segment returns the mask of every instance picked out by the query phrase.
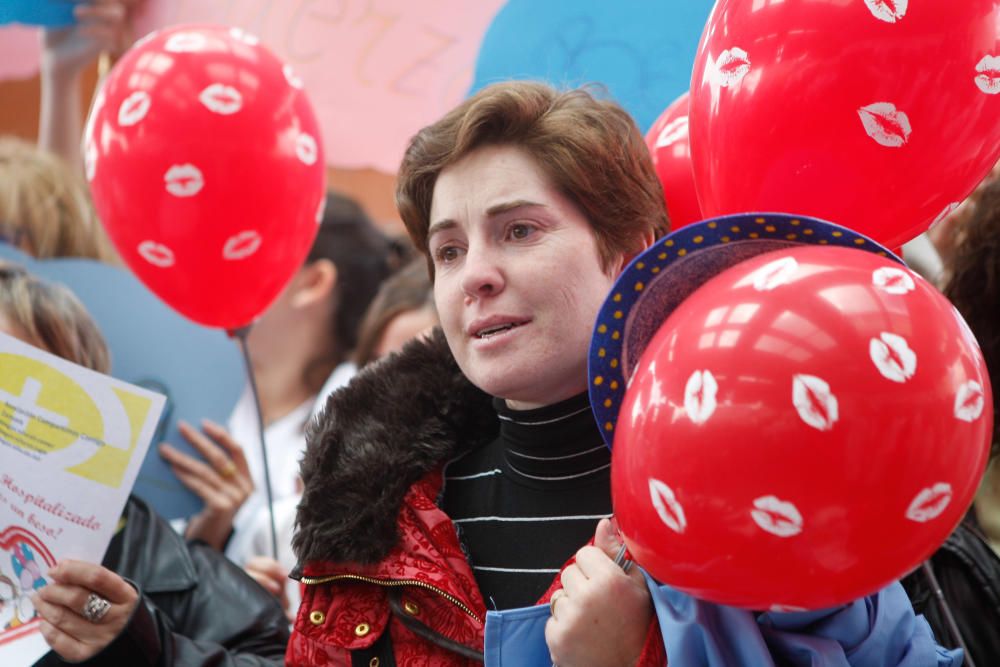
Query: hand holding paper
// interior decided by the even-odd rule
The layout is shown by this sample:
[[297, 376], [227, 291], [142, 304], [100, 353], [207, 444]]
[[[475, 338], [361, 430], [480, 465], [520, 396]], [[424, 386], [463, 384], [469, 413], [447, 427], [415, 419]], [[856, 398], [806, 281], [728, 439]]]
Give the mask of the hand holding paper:
[[53, 582], [37, 591], [31, 598], [41, 619], [40, 630], [48, 645], [64, 659], [73, 662], [88, 660], [106, 648], [124, 629], [138, 601], [138, 592], [117, 574], [101, 566], [82, 561], [66, 560], [48, 571]]

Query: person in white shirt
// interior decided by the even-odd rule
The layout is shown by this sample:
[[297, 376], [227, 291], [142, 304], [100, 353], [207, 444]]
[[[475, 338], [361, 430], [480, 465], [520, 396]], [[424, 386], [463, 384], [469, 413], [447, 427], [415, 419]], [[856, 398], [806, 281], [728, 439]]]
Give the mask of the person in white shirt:
[[[318, 392], [332, 372], [346, 362], [355, 345], [362, 316], [381, 284], [398, 262], [399, 248], [373, 224], [357, 202], [332, 192], [327, 195], [324, 215], [315, 241], [305, 262], [276, 300], [252, 326], [246, 339], [260, 400], [273, 502], [298, 495], [298, 464], [304, 445], [304, 431]], [[184, 531], [187, 538], [201, 540], [224, 553], [241, 566], [255, 554], [248, 529], [263, 515], [269, 519], [267, 493], [256, 411], [249, 386], [232, 411], [227, 428], [205, 421], [200, 431], [185, 423], [180, 430], [205, 460], [200, 460], [164, 443], [160, 448], [161, 455], [169, 462], [180, 480], [204, 500], [204, 509], [190, 518]], [[269, 540], [266, 554], [272, 555]]]

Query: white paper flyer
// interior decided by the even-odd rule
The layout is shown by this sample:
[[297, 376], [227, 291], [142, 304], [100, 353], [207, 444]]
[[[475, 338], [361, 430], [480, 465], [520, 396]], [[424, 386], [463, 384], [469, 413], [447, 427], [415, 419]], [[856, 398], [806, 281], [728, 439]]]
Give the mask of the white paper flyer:
[[39, 622], [29, 598], [34, 590], [45, 585], [47, 570], [63, 558], [73, 558], [100, 564], [112, 537], [151, 440], [165, 400], [160, 395], [76, 365], [0, 333], [0, 665], [29, 665], [48, 650], [38, 630]]

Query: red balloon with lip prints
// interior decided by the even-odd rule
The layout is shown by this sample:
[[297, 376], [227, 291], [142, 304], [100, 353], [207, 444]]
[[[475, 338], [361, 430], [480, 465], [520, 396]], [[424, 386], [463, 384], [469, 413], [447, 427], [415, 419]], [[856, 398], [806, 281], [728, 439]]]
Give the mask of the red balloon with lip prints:
[[731, 267], [698, 289], [672, 313], [645, 350], [628, 387], [617, 424], [612, 467], [613, 506], [627, 545], [638, 563], [662, 582], [709, 601], [761, 610], [813, 609], [834, 606], [872, 593], [917, 567], [950, 535], [970, 504], [986, 464], [992, 432], [992, 398], [986, 366], [972, 332], [944, 296], [913, 272], [879, 255], [851, 249], [811, 246], [767, 253]]
[[670, 220], [670, 227], [674, 230], [702, 219], [697, 197], [691, 161], [688, 126], [689, 93], [685, 93], [667, 107], [647, 133], [645, 139], [651, 154], [654, 166], [663, 188]]
[[176, 26], [152, 34], [138, 42], [112, 69], [99, 91], [87, 124], [84, 142], [85, 167], [97, 212], [123, 260], [152, 291], [184, 316], [202, 324], [230, 329], [248, 324], [274, 300], [304, 260], [314, 238], [325, 192], [325, 170], [317, 119], [296, 74], [252, 35], [237, 28], [214, 26]]
[[708, 20], [697, 53], [691, 81], [690, 136], [694, 173], [701, 210], [706, 217], [749, 211], [789, 211], [822, 218], [859, 231], [889, 247], [897, 247], [921, 233], [962, 201], [1000, 158], [1000, 4], [992, 0], [822, 0], [774, 2], [751, 0], [719, 0]]

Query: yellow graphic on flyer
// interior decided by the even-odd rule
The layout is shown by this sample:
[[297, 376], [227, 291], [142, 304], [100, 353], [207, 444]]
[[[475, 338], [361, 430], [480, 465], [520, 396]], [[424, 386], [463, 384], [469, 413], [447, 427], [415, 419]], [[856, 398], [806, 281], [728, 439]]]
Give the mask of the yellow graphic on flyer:
[[[115, 488], [120, 486], [152, 403], [148, 398], [95, 382], [88, 390], [76, 380], [37, 359], [10, 353], [0, 353], [0, 445], [10, 446], [32, 458], [45, 461], [86, 479]], [[106, 441], [106, 433], [128, 434], [125, 441]]]

